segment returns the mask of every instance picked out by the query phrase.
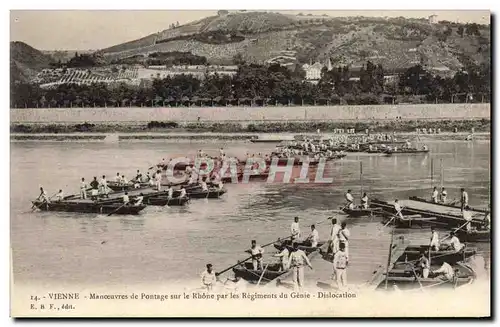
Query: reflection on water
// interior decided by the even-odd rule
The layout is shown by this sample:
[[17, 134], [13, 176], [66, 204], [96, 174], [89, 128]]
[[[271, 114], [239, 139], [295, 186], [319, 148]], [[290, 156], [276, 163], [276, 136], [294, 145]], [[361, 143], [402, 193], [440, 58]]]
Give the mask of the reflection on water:
[[[187, 207], [148, 207], [138, 217], [42, 212], [30, 212], [31, 200], [37, 196], [39, 185], [43, 185], [51, 195], [61, 188], [68, 194], [77, 193], [80, 177], [90, 178], [101, 175], [114, 176], [118, 172], [131, 176], [138, 168], [143, 171], [163, 158], [177, 154], [193, 155], [201, 148], [216, 156], [220, 147], [224, 147], [227, 153], [242, 156], [247, 150], [251, 153], [268, 152], [273, 149], [274, 145], [238, 143], [166, 143], [158, 142], [82, 143], [20, 142], [11, 144], [11, 232], [15, 280], [59, 280], [63, 283], [79, 283], [122, 284], [130, 282], [172, 282], [196, 278], [207, 262], [212, 262], [218, 271], [246, 256], [244, 252], [253, 238], [262, 244], [287, 235], [294, 216], [300, 216], [303, 232], [309, 231], [309, 224], [316, 223], [321, 237], [328, 235], [329, 223], [324, 222], [327, 217], [332, 216], [344, 219], [336, 210], [343, 205], [343, 193], [350, 188], [357, 199], [365, 191], [372, 197], [388, 199], [406, 198], [410, 195], [430, 197], [431, 186], [446, 186], [450, 199], [458, 198], [460, 187], [466, 187], [469, 192], [471, 206], [486, 207], [489, 201], [490, 147], [489, 142], [441, 142], [429, 143], [431, 155], [351, 156], [327, 165], [325, 175], [334, 178], [333, 184], [279, 184], [255, 183], [244, 185], [227, 185], [228, 193], [218, 200], [193, 200]], [[390, 237], [390, 228], [382, 226], [379, 218], [348, 219], [352, 237], [350, 246], [351, 264], [349, 279], [354, 283], [364, 283], [369, 277], [368, 272], [386, 262]], [[398, 230], [395, 234], [403, 234], [417, 242], [428, 242], [429, 229]], [[479, 251], [485, 256], [485, 264], [489, 265], [489, 244], [478, 244]], [[265, 252], [273, 254], [274, 248], [268, 247]], [[364, 169], [360, 176], [360, 161]], [[431, 176], [431, 158], [434, 169]]]

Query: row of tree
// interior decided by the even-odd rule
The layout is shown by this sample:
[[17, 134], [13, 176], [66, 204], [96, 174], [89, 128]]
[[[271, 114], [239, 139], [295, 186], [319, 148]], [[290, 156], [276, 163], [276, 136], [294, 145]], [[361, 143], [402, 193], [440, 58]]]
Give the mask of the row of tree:
[[[328, 71], [324, 69], [317, 85], [304, 80], [305, 73], [299, 67], [293, 72], [279, 65], [263, 66], [252, 64], [242, 64], [235, 75], [206, 75], [203, 81], [190, 75], [181, 75], [160, 79], [138, 86], [123, 84], [111, 85], [103, 84], [83, 85], [65, 84], [53, 89], [42, 89], [36, 85], [19, 83], [11, 84], [11, 106], [19, 108], [27, 107], [114, 106], [150, 106], [173, 105], [220, 105], [248, 103], [257, 105], [274, 104], [334, 104], [338, 103], [357, 104], [374, 104], [384, 102], [385, 98], [408, 97], [416, 97], [431, 102], [457, 102], [458, 98], [453, 98], [458, 94], [466, 94], [483, 95], [489, 102], [491, 73], [489, 64], [473, 65], [449, 78], [432, 75], [419, 65], [408, 68], [397, 76], [388, 76], [382, 66], [367, 62], [360, 71], [353, 72], [347, 67], [338, 67]], [[476, 97], [473, 101], [482, 101]]]

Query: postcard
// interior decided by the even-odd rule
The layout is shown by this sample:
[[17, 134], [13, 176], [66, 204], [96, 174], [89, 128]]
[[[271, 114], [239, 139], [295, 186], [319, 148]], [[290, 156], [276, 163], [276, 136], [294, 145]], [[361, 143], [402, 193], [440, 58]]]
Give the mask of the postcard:
[[214, 10], [95, 11], [15, 10], [10, 12], [10, 159], [11, 175], [10, 256], [11, 317], [491, 317], [491, 171], [491, 28], [489, 11], [424, 11]]

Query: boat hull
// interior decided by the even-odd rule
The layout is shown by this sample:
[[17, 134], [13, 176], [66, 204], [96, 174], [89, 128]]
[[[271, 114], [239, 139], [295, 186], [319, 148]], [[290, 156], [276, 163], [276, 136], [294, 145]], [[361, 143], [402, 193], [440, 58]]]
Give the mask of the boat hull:
[[[456, 208], [460, 208], [460, 206], [459, 205], [455, 205], [442, 203], [441, 202], [435, 203], [429, 200], [427, 200], [423, 198], [415, 196], [410, 196], [409, 199], [411, 200], [438, 205], [446, 207]], [[470, 207], [470, 211], [471, 210], [479, 212], [488, 213], [488, 210], [484, 209]]]
[[[447, 250], [431, 251], [431, 260], [432, 264], [441, 264], [445, 262], [449, 264], [453, 264], [458, 262], [463, 261], [477, 253], [477, 249], [474, 247], [466, 247], [462, 251], [456, 252], [452, 250]], [[395, 262], [415, 261], [419, 259], [421, 250], [428, 251], [430, 247], [427, 245], [420, 245], [416, 246], [408, 246], [405, 250], [403, 254]]]
[[[269, 264], [263, 275], [263, 270], [254, 270], [252, 264], [253, 263], [246, 262], [241, 265], [233, 268], [233, 270], [235, 277], [240, 277], [249, 282], [253, 283], [257, 283], [261, 279], [260, 284], [265, 284], [275, 279], [288, 272], [287, 270], [283, 271], [280, 271], [281, 265], [279, 264]], [[264, 269], [266, 266], [264, 263]]]
[[[299, 249], [303, 251], [307, 254], [309, 254], [315, 251], [319, 250], [320, 247], [324, 245], [325, 242], [319, 242], [317, 246], [318, 247], [312, 247], [310, 242], [299, 242]], [[292, 243], [289, 239], [284, 241], [274, 243], [274, 247], [278, 250], [281, 251], [286, 247], [290, 250], [292, 250]]]
[[372, 216], [380, 213], [383, 211], [379, 208], [357, 209], [350, 209], [342, 207], [339, 208], [345, 213], [351, 217], [355, 217]]
[[113, 213], [119, 215], [136, 215], [146, 207], [146, 205], [129, 205], [123, 206], [123, 204], [117, 202], [113, 203], [105, 202], [67, 201], [44, 203], [38, 201], [34, 201], [33, 204], [39, 209], [43, 211], [75, 212], [105, 214]]

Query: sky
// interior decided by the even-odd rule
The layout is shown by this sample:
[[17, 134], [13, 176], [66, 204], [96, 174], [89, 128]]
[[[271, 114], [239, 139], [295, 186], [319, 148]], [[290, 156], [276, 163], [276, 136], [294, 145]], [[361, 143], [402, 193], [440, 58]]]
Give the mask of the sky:
[[[150, 10], [146, 11], [130, 10], [60, 10], [11, 10], [10, 15], [10, 41], [22, 41], [39, 50], [96, 50], [136, 39], [167, 29], [169, 24], [178, 22], [182, 24], [217, 14], [212, 10], [196, 10], [170, 11]], [[456, 21], [465, 23], [472, 22], [483, 24], [490, 24], [489, 11], [470, 10], [464, 11], [451, 10], [443, 11], [437, 10], [425, 11], [421, 10], [409, 11], [380, 10], [360, 11], [331, 11], [317, 10], [313, 11], [301, 10], [299, 11], [279, 11], [288, 14], [296, 14], [300, 12], [307, 14], [321, 15], [326, 14], [333, 17], [343, 16], [394, 17], [400, 16], [416, 18], [428, 17], [433, 14], [438, 15], [438, 20]]]

